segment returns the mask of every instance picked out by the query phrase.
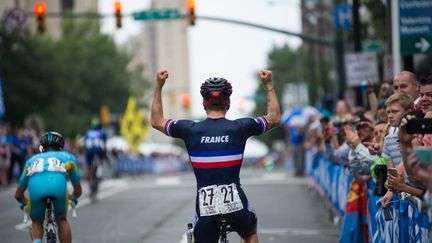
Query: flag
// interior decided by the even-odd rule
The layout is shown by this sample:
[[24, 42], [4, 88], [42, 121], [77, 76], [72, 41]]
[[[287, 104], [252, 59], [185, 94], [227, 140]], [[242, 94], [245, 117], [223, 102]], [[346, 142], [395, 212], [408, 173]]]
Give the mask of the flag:
[[145, 118], [143, 114], [138, 110], [136, 103], [136, 98], [132, 96], [129, 98], [126, 110], [121, 121], [120, 134], [127, 140], [129, 147], [132, 152], [138, 152], [138, 147], [144, 140], [147, 136], [149, 132], [150, 128], [149, 122]]
[[367, 243], [368, 241], [367, 211], [367, 187], [365, 183], [359, 183], [357, 180], [353, 179], [348, 194], [342, 228], [340, 235], [339, 242], [343, 243], [347, 242], [352, 243], [360, 243], [362, 242]]

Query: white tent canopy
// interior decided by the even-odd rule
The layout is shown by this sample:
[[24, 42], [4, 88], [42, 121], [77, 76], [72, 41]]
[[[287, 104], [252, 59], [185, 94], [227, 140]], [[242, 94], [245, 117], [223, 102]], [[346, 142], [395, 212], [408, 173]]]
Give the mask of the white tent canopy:
[[128, 145], [126, 139], [125, 139], [121, 136], [114, 136], [108, 139], [107, 138], [106, 146], [108, 151], [117, 150], [124, 151], [128, 150]]
[[262, 157], [268, 154], [269, 150], [265, 144], [254, 138], [251, 138], [247, 141], [246, 146], [244, 153], [244, 158], [257, 158]]
[[184, 153], [183, 149], [177, 146], [167, 143], [152, 143], [146, 142], [148, 143], [143, 143], [139, 145], [138, 150], [141, 154], [146, 155], [151, 155], [152, 153], [171, 154], [180, 155]]

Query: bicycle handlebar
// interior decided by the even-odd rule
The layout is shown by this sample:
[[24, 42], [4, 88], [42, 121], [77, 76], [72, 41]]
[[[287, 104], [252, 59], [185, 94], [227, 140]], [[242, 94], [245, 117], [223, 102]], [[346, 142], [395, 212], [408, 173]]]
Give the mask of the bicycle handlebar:
[[76, 202], [73, 200], [69, 200], [69, 205], [71, 205], [72, 212], [72, 216], [73, 218], [77, 218], [76, 206]]
[[24, 216], [23, 217], [23, 224], [27, 224], [27, 223], [29, 220], [29, 216], [27, 212], [27, 206], [24, 206], [23, 209]]

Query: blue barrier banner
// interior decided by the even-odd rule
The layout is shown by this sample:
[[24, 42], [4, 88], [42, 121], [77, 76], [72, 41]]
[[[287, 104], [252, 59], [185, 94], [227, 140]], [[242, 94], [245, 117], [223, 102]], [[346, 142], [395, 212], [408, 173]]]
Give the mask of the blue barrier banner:
[[402, 199], [399, 195], [394, 196], [389, 206], [391, 216], [392, 220], [386, 221], [381, 203], [381, 197], [375, 196], [373, 193], [375, 186], [374, 181], [369, 181], [367, 185], [356, 182], [353, 178], [348, 169], [327, 160], [321, 155], [316, 156], [311, 150], [306, 152], [306, 171], [315, 186], [339, 213], [343, 220], [340, 237], [340, 242], [362, 242], [385, 243], [402, 243], [409, 242], [418, 243], [429, 242], [429, 236], [431, 227], [428, 215], [419, 209], [416, 202], [406, 199]]
[[3, 84], [2, 73], [0, 69], [0, 119], [3, 119], [5, 116], [5, 108], [4, 101], [3, 88]]

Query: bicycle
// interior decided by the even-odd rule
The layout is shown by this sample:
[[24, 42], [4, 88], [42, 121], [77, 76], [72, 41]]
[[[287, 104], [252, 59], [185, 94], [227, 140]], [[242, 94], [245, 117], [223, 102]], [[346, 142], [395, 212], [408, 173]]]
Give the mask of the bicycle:
[[[45, 241], [43, 242], [50, 243], [57, 243], [58, 237], [58, 228], [57, 224], [55, 220], [54, 211], [53, 201], [56, 199], [52, 197], [47, 197], [42, 199], [41, 199], [47, 206], [45, 212], [44, 228], [44, 232], [43, 239], [45, 239]], [[71, 205], [72, 209], [72, 214], [73, 218], [77, 218], [76, 208], [76, 204], [73, 200], [69, 200], [69, 205]], [[25, 206], [23, 210], [24, 212], [24, 217], [23, 221], [25, 225], [29, 220], [29, 216], [28, 216], [26, 207]]]
[[90, 200], [93, 204], [94, 203], [97, 201], [97, 194], [99, 186], [100, 180], [101, 182], [102, 174], [101, 159], [97, 156], [95, 156], [95, 158], [90, 168], [91, 177], [91, 181], [89, 182], [90, 192]]
[[[231, 228], [229, 219], [225, 218], [222, 218], [217, 220], [219, 227], [219, 238], [218, 242], [221, 243], [229, 243], [227, 236], [230, 232], [233, 232], [232, 228]], [[188, 230], [187, 231], [187, 243], [192, 243], [194, 242], [193, 237], [193, 227], [192, 223], [189, 223], [187, 226]]]
[[218, 224], [220, 228], [219, 233], [219, 243], [229, 243], [228, 238], [227, 240], [227, 236], [232, 230], [229, 221], [227, 218], [220, 218], [222, 219], [218, 219]]

